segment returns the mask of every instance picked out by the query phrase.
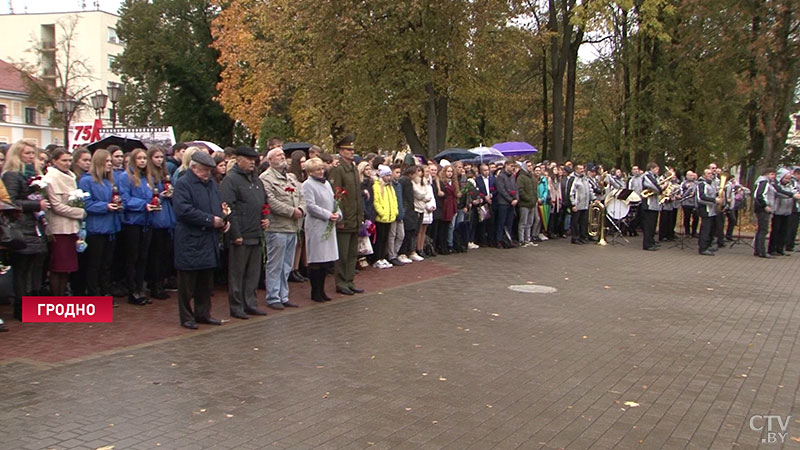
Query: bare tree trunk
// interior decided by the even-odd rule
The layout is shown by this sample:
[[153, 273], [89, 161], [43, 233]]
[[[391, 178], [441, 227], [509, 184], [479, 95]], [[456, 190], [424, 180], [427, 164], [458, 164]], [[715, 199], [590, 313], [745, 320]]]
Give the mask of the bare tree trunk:
[[436, 101], [434, 88], [431, 82], [428, 82], [425, 87], [428, 94], [428, 98], [426, 103], [427, 121], [428, 153], [430, 155], [435, 155], [438, 141], [437, 138]]
[[410, 117], [406, 114], [401, 123], [400, 128], [403, 133], [406, 141], [414, 154], [422, 154], [430, 157], [436, 155], [429, 153], [418, 136]]
[[548, 88], [547, 77], [548, 77], [547, 64], [547, 51], [545, 48], [541, 61], [542, 85], [542, 108], [541, 112], [542, 116], [542, 125], [543, 129], [542, 134], [542, 142], [541, 146], [542, 158], [543, 160], [548, 159], [548, 141], [550, 132], [549, 127]]
[[[630, 115], [631, 93], [631, 80], [629, 54], [628, 48], [629, 44], [628, 29], [628, 11], [623, 9], [622, 14], [621, 40], [620, 44], [621, 64], [623, 71], [623, 93], [622, 118], [622, 124], [621, 155], [628, 155], [630, 150]], [[623, 168], [623, 163], [629, 167], [630, 158], [620, 158], [619, 168]], [[624, 167], [626, 171], [628, 167]]]
[[446, 143], [448, 124], [448, 97], [439, 95], [437, 100], [436, 117], [436, 153], [444, 150]]
[[576, 77], [578, 54], [578, 50], [583, 40], [584, 32], [582, 28], [577, 28], [574, 39], [570, 42], [569, 55], [567, 63], [567, 84], [566, 103], [564, 123], [564, 157], [568, 159], [572, 158], [572, 149], [574, 125], [575, 94], [576, 86]]

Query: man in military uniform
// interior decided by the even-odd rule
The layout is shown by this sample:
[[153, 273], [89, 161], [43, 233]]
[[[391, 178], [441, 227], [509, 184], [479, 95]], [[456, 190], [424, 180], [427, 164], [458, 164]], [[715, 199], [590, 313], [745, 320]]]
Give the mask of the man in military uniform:
[[358, 257], [358, 232], [364, 220], [363, 204], [360, 193], [360, 179], [354, 161], [354, 136], [346, 136], [336, 144], [340, 164], [336, 167], [331, 168], [328, 174], [329, 180], [334, 191], [341, 189], [346, 192], [341, 198], [340, 202], [343, 219], [337, 223], [337, 240], [339, 257], [335, 265], [335, 272], [336, 292], [348, 295], [364, 292], [354, 285], [355, 270]]

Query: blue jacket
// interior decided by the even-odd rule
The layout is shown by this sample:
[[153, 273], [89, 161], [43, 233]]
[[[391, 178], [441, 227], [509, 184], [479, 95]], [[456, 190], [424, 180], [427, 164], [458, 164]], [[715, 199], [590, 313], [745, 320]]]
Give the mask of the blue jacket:
[[200, 270], [217, 268], [220, 262], [219, 251], [220, 238], [218, 230], [213, 227], [213, 216], [222, 217], [221, 202], [216, 182], [211, 179], [204, 182], [197, 177], [191, 170], [187, 170], [175, 184], [172, 202], [173, 204], [177, 223], [175, 228], [174, 239], [175, 269], [180, 270]]
[[[150, 227], [157, 229], [171, 229], [175, 227], [176, 222], [172, 199], [167, 197], [160, 197], [162, 208], [160, 211], [154, 211], [150, 213]], [[158, 192], [164, 192], [164, 186], [163, 182], [159, 182], [156, 186]]]
[[112, 169], [112, 175], [114, 182], [114, 184], [118, 186], [120, 176], [126, 171], [123, 169]]
[[88, 235], [113, 235], [121, 231], [122, 211], [115, 212], [109, 211], [107, 205], [111, 202], [113, 191], [111, 182], [105, 179], [100, 183], [95, 182], [90, 173], [85, 173], [81, 178], [77, 186], [85, 192], [89, 193], [90, 197], [85, 202], [85, 208], [87, 215], [85, 219], [86, 229]]
[[119, 191], [123, 201], [124, 209], [122, 224], [127, 225], [149, 226], [150, 222], [149, 218], [150, 214], [146, 210], [146, 205], [152, 200], [152, 190], [147, 181], [146, 177], [142, 176], [138, 187], [134, 186], [129, 177], [128, 173], [124, 172], [119, 178], [117, 183]]

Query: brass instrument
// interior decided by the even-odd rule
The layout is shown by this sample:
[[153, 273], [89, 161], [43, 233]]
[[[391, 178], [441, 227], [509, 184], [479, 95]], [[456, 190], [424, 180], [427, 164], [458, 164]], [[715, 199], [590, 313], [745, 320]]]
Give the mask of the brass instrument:
[[605, 206], [599, 200], [595, 200], [590, 207], [588, 215], [588, 235], [591, 237], [596, 237], [599, 235], [598, 245], [604, 246], [608, 244], [605, 239]]
[[720, 185], [718, 193], [716, 199], [717, 199], [716, 208], [719, 213], [723, 212], [726, 204], [726, 198], [725, 192], [726, 184], [730, 175], [726, 173], [722, 173], [720, 176]]
[[[656, 191], [646, 188], [641, 192], [641, 197], [646, 199], [654, 195], [659, 194], [659, 202], [663, 204], [666, 200], [663, 199], [663, 190], [667, 188], [662, 186], [662, 193], [660, 194]], [[662, 176], [657, 179], [657, 184], [660, 186], [674, 178], [675, 176], [674, 170], [668, 168], [668, 172]]]

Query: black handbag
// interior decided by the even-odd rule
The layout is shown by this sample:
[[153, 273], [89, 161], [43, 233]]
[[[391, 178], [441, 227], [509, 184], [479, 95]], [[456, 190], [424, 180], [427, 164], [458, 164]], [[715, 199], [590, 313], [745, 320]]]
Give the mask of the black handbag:
[[4, 248], [13, 251], [18, 251], [27, 247], [23, 234], [17, 229], [11, 226], [5, 217], [0, 217], [0, 248]]

